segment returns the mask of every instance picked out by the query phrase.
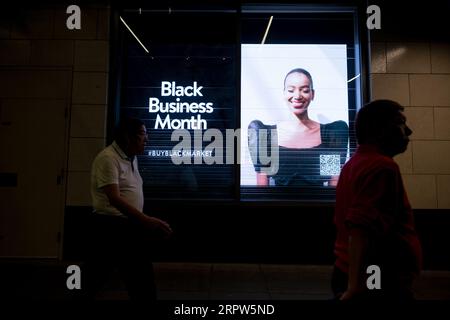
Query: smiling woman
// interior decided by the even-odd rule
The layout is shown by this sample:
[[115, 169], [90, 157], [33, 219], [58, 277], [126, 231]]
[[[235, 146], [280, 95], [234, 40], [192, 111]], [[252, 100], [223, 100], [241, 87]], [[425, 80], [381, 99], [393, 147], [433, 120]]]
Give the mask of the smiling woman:
[[[268, 143], [278, 143], [278, 171], [269, 173], [262, 171], [258, 154], [252, 158], [255, 167], [257, 186], [267, 186], [273, 184], [277, 186], [325, 186], [336, 186], [341, 167], [345, 161], [347, 153], [348, 135], [348, 126], [346, 122], [340, 120], [325, 124], [320, 123], [309, 118], [308, 109], [315, 96], [312, 76], [306, 69], [296, 68], [287, 73], [284, 80], [284, 100], [293, 117], [288, 121], [280, 122], [271, 128], [276, 130], [277, 142], [272, 140]], [[261, 121], [252, 121], [249, 127], [256, 130], [267, 129]], [[249, 139], [249, 147], [254, 150], [255, 139]]]
[[298, 68], [292, 70], [286, 75], [284, 83], [284, 99], [286, 104], [294, 117], [294, 121], [287, 121], [281, 122], [278, 126], [279, 130], [280, 146], [295, 148], [311, 148], [321, 143], [320, 130], [320, 124], [310, 119], [308, 115], [308, 108], [310, 104], [314, 99], [314, 91], [312, 78], [309, 72], [304, 69]]
[[[109, 116], [125, 115], [142, 119], [149, 133], [149, 139], [143, 155], [138, 156], [146, 198], [158, 200], [215, 201], [265, 200], [334, 202], [333, 185], [343, 163], [352, 152], [355, 139], [348, 132], [361, 99], [361, 81], [365, 79], [361, 71], [359, 37], [355, 32], [357, 7], [337, 8], [333, 6], [273, 5], [242, 5], [227, 1], [215, 1], [213, 5], [199, 5], [174, 4], [170, 9], [156, 2], [140, 9], [135, 7], [125, 8], [117, 13], [118, 73], [115, 95], [109, 100], [114, 102]], [[214, 140], [202, 140], [196, 145], [192, 143], [179, 153], [172, 152], [180, 141], [170, 139], [176, 130], [188, 131], [191, 138], [197, 130], [199, 138], [213, 132], [220, 132], [221, 138], [228, 132], [242, 132], [239, 140], [229, 146]], [[265, 146], [256, 155], [260, 163], [252, 161], [255, 155], [248, 146], [248, 139], [258, 144], [258, 124], [264, 124], [273, 143]], [[203, 151], [218, 145], [209, 155], [198, 154], [197, 149]], [[178, 158], [189, 157], [181, 164], [173, 163], [174, 154]], [[250, 131], [247, 126], [254, 120], [259, 120]], [[262, 189], [261, 184], [271, 186]]]

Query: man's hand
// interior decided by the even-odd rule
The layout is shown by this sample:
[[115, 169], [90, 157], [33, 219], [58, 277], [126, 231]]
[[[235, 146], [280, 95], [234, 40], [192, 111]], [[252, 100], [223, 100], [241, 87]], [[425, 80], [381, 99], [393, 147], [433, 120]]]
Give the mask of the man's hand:
[[143, 227], [152, 232], [154, 232], [158, 233], [158, 232], [162, 233], [163, 237], [163, 238], [167, 239], [171, 236], [173, 232], [171, 228], [168, 223], [160, 219], [153, 217], [148, 216], [144, 216], [141, 220]]
[[369, 237], [367, 230], [357, 227], [351, 227], [349, 234], [349, 261], [348, 284], [347, 289], [340, 298], [340, 300], [346, 300], [353, 299], [365, 291], [365, 280], [364, 276], [365, 266], [365, 258], [367, 254]]

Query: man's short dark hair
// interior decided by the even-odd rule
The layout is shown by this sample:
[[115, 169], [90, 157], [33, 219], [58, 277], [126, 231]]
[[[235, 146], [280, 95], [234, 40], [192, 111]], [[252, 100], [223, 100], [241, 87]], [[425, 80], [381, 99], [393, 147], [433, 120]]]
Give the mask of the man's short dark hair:
[[397, 102], [390, 100], [374, 100], [361, 108], [357, 115], [355, 123], [355, 131], [358, 144], [373, 143], [381, 142], [378, 140], [383, 136], [384, 130], [392, 125], [396, 121], [398, 114], [405, 109]]
[[127, 117], [125, 117], [121, 119], [119, 123], [116, 127], [114, 133], [114, 140], [118, 143], [123, 145], [128, 143], [128, 139], [138, 134], [141, 128], [144, 124], [144, 122], [139, 119], [135, 118]]

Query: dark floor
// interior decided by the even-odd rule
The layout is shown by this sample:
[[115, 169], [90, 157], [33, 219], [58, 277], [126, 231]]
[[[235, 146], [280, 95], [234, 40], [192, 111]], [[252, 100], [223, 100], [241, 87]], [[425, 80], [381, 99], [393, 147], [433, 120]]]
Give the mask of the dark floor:
[[[163, 300], [327, 300], [331, 298], [330, 284], [331, 266], [306, 265], [254, 264], [195, 263], [155, 263], [155, 271], [158, 290], [158, 299]], [[70, 300], [75, 292], [66, 289], [66, 266], [77, 262], [61, 262], [49, 260], [35, 261], [12, 261], [0, 260], [0, 291], [1, 295], [14, 298], [56, 300]], [[416, 297], [421, 300], [450, 300], [450, 271], [425, 270], [416, 284]], [[129, 298], [117, 272], [113, 272], [104, 288], [96, 297], [100, 300], [125, 300]]]

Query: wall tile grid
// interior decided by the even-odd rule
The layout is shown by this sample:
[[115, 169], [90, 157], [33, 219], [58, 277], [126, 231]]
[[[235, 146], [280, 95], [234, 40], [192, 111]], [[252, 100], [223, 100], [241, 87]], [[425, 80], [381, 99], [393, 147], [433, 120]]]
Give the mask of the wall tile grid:
[[[103, 9], [93, 9], [82, 10], [82, 19], [85, 18], [82, 32], [73, 32], [63, 28], [55, 33], [55, 39], [59, 37], [73, 39], [74, 45], [72, 106], [70, 124], [70, 150], [69, 155], [67, 195], [66, 206], [91, 206], [90, 189], [90, 167], [95, 156], [105, 146], [108, 79], [109, 49], [108, 37], [109, 11]], [[57, 22], [65, 21], [65, 14], [57, 14], [55, 18]]]
[[407, 121], [413, 132], [408, 150], [395, 158], [401, 169], [404, 178], [404, 182], [413, 208], [418, 209], [450, 209], [449, 193], [450, 187], [450, 62], [450, 45], [438, 43], [418, 42], [373, 42], [371, 46], [371, 63], [372, 99], [392, 99], [405, 106], [405, 113]]

